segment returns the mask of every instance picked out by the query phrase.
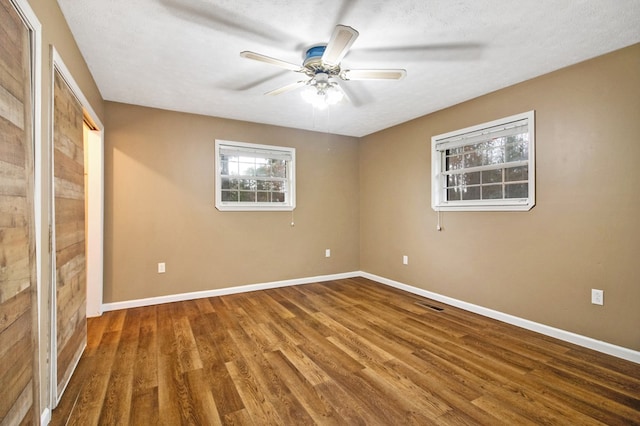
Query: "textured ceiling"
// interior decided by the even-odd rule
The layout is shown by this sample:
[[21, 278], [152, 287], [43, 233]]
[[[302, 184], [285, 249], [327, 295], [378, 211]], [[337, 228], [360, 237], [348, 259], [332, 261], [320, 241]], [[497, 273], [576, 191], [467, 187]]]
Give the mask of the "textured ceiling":
[[[626, 46], [640, 42], [640, 1], [636, 0], [456, 0], [215, 0], [57, 0], [104, 99], [132, 104], [353, 136], [363, 136], [487, 93]], [[342, 62], [343, 68], [405, 68], [408, 76], [401, 81], [350, 81], [345, 83], [351, 100], [319, 111], [303, 101], [298, 90], [276, 96], [263, 96], [265, 92], [299, 80], [300, 74], [240, 57], [239, 52], [249, 50], [294, 63], [301, 63], [304, 50], [312, 44], [328, 41], [334, 27], [339, 23], [358, 29], [360, 35]]]

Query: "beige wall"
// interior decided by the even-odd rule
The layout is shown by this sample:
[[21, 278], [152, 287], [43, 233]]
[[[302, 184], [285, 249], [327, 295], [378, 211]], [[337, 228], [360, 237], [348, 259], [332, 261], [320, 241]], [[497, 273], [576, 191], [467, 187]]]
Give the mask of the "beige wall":
[[[637, 269], [640, 252], [640, 54], [640, 44], [564, 69], [362, 138], [360, 145], [361, 263], [362, 270], [427, 290], [632, 349], [640, 350], [640, 274]], [[534, 109], [536, 113], [536, 206], [529, 212], [442, 212], [443, 230], [436, 232], [437, 216], [430, 206], [430, 140], [431, 136]], [[598, 306], [590, 304], [590, 288], [604, 289], [605, 305]], [[402, 266], [402, 257], [409, 255], [409, 265]]]
[[[352, 138], [106, 102], [105, 177], [105, 275], [104, 302], [111, 302], [346, 272], [359, 270], [359, 202], [358, 139]], [[294, 212], [295, 226], [291, 228], [292, 212], [219, 212], [214, 205], [214, 139], [219, 139], [295, 147], [297, 165], [297, 207]], [[157, 274], [157, 262], [166, 262], [166, 274]], [[331, 249], [331, 258], [325, 258], [326, 248]]]

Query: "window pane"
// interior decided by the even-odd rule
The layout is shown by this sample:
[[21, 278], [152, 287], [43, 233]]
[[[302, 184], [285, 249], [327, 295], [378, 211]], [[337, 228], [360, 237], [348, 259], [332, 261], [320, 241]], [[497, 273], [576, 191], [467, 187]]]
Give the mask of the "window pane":
[[236, 191], [229, 191], [223, 190], [221, 194], [221, 200], [224, 202], [234, 201], [238, 201], [238, 192]]
[[461, 198], [461, 191], [458, 186], [457, 188], [451, 188], [447, 189], [447, 200], [451, 201], [460, 200]]
[[521, 167], [517, 167], [509, 168], [505, 170], [505, 181], [526, 181], [528, 178], [528, 166], [523, 166]]
[[286, 172], [287, 172], [286, 161], [284, 160], [277, 160], [274, 159], [270, 160], [270, 174], [272, 177], [276, 177], [285, 178], [287, 177]]
[[506, 161], [510, 162], [513, 161], [520, 161], [528, 159], [528, 141], [521, 134], [516, 137], [509, 138], [511, 142], [506, 145]]
[[461, 178], [459, 174], [454, 174], [456, 175], [448, 175], [447, 178], [447, 187], [449, 187], [458, 186], [461, 182]]
[[475, 152], [466, 153], [464, 156], [464, 167], [472, 167], [481, 166], [482, 164], [482, 153], [481, 155], [479, 151], [473, 151]]
[[482, 174], [482, 182], [483, 184], [490, 183], [495, 183], [502, 182], [502, 169], [497, 169], [495, 170], [483, 171]]
[[238, 194], [240, 194], [240, 200], [238, 201], [245, 202], [254, 202], [256, 201], [256, 197], [255, 192], [242, 191]]
[[224, 158], [220, 160], [220, 171], [221, 175], [229, 175], [229, 161], [225, 159]]
[[469, 185], [480, 184], [480, 172], [475, 172], [471, 173], [466, 173], [462, 175], [462, 184], [465, 185]]
[[272, 202], [279, 202], [283, 203], [285, 200], [285, 194], [281, 192], [276, 192], [272, 193]]
[[462, 147], [461, 147], [465, 153], [484, 149], [484, 142], [480, 143], [478, 143], [466, 145]]
[[226, 175], [238, 175], [238, 166], [237, 157], [233, 157], [223, 156], [223, 159], [221, 161], [221, 167], [222, 169], [221, 174]]
[[520, 183], [518, 184], [507, 184], [505, 187], [505, 198], [528, 198], [528, 184], [524, 183]]
[[484, 151], [483, 158], [483, 164], [485, 165], [500, 164], [504, 162], [504, 151], [502, 147], [492, 147]]
[[271, 182], [268, 181], [258, 180], [256, 186], [258, 191], [267, 191], [271, 190]]
[[255, 190], [256, 188], [256, 182], [255, 180], [247, 179], [240, 179], [238, 180], [239, 184], [239, 189], [244, 190]]
[[237, 190], [239, 185], [238, 183], [238, 179], [230, 178], [224, 178], [224, 176], [221, 180], [221, 188], [224, 189], [232, 189]]
[[255, 176], [255, 163], [253, 162], [248, 162], [244, 161], [239, 163], [239, 171], [240, 175], [245, 176]]
[[482, 199], [499, 199], [503, 198], [502, 189], [502, 185], [487, 185], [482, 187]]
[[446, 158], [446, 170], [454, 170], [461, 169], [462, 167], [462, 155], [454, 155], [456, 156], [451, 156]]
[[270, 202], [270, 193], [268, 192], [264, 192], [258, 191], [257, 194], [257, 201], [260, 202]]
[[257, 177], [269, 177], [270, 175], [270, 171], [271, 167], [269, 165], [264, 164], [260, 165], [256, 168], [256, 173], [255, 173]]
[[478, 186], [474, 187], [466, 187], [462, 192], [462, 199], [465, 200], [479, 200], [480, 198], [480, 188], [481, 187]]

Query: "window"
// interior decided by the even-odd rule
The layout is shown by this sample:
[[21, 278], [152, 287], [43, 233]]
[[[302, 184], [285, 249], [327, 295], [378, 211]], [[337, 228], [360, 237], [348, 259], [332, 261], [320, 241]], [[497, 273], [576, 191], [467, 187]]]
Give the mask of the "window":
[[484, 124], [432, 137], [432, 206], [434, 210], [530, 210], [535, 204], [534, 129], [534, 110]]
[[275, 146], [216, 140], [215, 146], [216, 158], [216, 206], [219, 211], [275, 210], [293, 210], [295, 206], [295, 149]]

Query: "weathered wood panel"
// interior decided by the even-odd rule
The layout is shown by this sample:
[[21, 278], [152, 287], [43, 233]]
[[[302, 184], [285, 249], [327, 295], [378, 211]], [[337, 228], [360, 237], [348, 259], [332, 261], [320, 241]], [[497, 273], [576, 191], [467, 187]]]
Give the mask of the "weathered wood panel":
[[33, 123], [31, 75], [31, 58], [30, 31], [9, 0], [0, 0], [0, 424], [32, 424], [38, 421], [35, 365], [37, 361], [37, 354], [34, 329], [36, 318], [35, 293], [36, 289], [35, 270], [35, 247], [33, 201]]
[[57, 395], [60, 396], [69, 380], [86, 344], [86, 271], [85, 248], [84, 170], [83, 139], [83, 115], [81, 106], [71, 90], [56, 69], [54, 77], [54, 142], [53, 157], [54, 189], [56, 293]]

